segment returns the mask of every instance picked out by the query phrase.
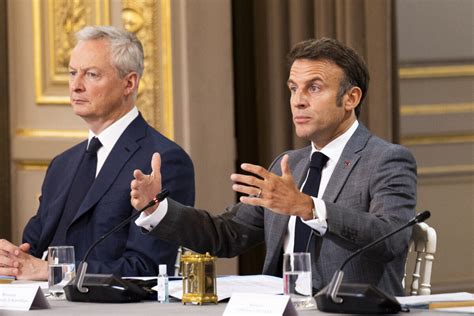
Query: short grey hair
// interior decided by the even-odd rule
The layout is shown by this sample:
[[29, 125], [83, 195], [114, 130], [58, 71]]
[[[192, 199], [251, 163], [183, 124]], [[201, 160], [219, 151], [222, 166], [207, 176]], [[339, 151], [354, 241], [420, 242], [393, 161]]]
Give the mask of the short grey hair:
[[112, 62], [117, 69], [119, 76], [122, 78], [131, 72], [136, 72], [141, 78], [144, 68], [144, 53], [142, 44], [134, 34], [113, 26], [86, 26], [76, 33], [76, 40], [79, 41], [102, 39], [108, 40], [111, 48]]

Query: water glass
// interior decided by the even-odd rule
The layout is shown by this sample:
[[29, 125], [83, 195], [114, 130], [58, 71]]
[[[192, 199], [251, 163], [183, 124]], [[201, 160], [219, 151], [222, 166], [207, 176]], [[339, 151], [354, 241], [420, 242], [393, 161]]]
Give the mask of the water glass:
[[53, 246], [48, 248], [48, 266], [49, 264], [48, 283], [49, 291], [52, 296], [56, 298], [64, 298], [64, 292], [63, 287], [73, 280], [75, 276], [75, 261], [74, 246]]
[[297, 310], [314, 309], [316, 308], [316, 304], [312, 294], [312, 282], [311, 261], [311, 257], [310, 253], [289, 253], [285, 254], [284, 253], [283, 264], [284, 295], [289, 295], [293, 304]]

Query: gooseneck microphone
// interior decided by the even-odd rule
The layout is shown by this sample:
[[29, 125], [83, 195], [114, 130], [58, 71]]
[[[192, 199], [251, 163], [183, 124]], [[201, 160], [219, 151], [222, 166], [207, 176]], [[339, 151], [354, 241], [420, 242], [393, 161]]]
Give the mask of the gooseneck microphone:
[[423, 211], [417, 215], [407, 223], [361, 248], [356, 251], [348, 257], [345, 260], [333, 276], [329, 284], [319, 292], [315, 296], [317, 303], [318, 309], [325, 312], [350, 313], [395, 313], [401, 310], [400, 304], [392, 297], [371, 285], [359, 284], [343, 284], [343, 291], [340, 291], [344, 273], [343, 269], [348, 262], [356, 256], [400, 231], [428, 219], [431, 215], [429, 211]]
[[[144, 211], [162, 201], [169, 195], [169, 191], [167, 189], [163, 189], [150, 202], [141, 209], [134, 213], [108, 232], [102, 236], [91, 245], [86, 252], [82, 260], [78, 265], [77, 274], [74, 281], [64, 287], [68, 300], [75, 301], [104, 302], [112, 302], [135, 301], [137, 300], [137, 296], [126, 294], [121, 293], [117, 296], [114, 290], [121, 287], [124, 288], [124, 280], [117, 281], [119, 279], [112, 275], [101, 275], [95, 274], [89, 275], [91, 280], [89, 285], [97, 288], [96, 293], [89, 293], [92, 295], [85, 295], [90, 292], [88, 287], [84, 286], [84, 281], [86, 277], [87, 264], [87, 260], [92, 250], [100, 243], [109, 237], [109, 236], [118, 231], [128, 224], [140, 214]], [[130, 288], [137, 287], [133, 284], [126, 284]], [[121, 283], [121, 284], [110, 285], [110, 282]], [[111, 289], [110, 293], [107, 293], [106, 287]]]

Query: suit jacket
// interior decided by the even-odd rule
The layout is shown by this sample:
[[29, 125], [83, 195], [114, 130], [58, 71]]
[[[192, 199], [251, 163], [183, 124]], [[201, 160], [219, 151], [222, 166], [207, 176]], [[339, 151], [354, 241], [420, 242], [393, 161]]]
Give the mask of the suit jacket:
[[[126, 129], [120, 137], [107, 158], [97, 177], [68, 228], [66, 235], [67, 245], [74, 245], [76, 261], [81, 261], [90, 245], [133, 213], [133, 208], [130, 202], [130, 185], [135, 168], [147, 173], [151, 172], [151, 157], [154, 152], [159, 152], [163, 161], [161, 167], [163, 186], [169, 189], [172, 198], [186, 205], [194, 205], [194, 174], [192, 162], [189, 157], [181, 148], [148, 125], [140, 114]], [[133, 222], [115, 233], [96, 247], [88, 258], [88, 273], [112, 273], [119, 276], [142, 275], [156, 275], [158, 264], [167, 263], [168, 273], [172, 274], [177, 252], [176, 246], [149, 236], [144, 236]], [[39, 208], [36, 215], [29, 221], [24, 230], [23, 241], [31, 244], [31, 254], [39, 258], [50, 244], [61, 216], [73, 178], [87, 146], [86, 140], [54, 158], [49, 167], [43, 183]]]
[[[413, 217], [416, 203], [416, 162], [408, 150], [398, 145], [390, 144], [371, 134], [361, 123], [346, 145], [326, 188], [322, 198], [326, 203], [328, 228], [323, 237], [314, 232], [310, 249], [312, 260], [313, 286], [319, 289], [329, 283], [334, 272], [352, 252], [403, 224]], [[207, 251], [220, 257], [230, 257], [240, 254], [259, 243], [266, 242], [266, 253], [263, 274], [281, 275], [281, 264], [282, 249], [290, 216], [276, 214], [269, 209], [251, 206], [240, 203], [230, 207], [222, 215], [213, 216], [206, 212], [182, 205], [169, 199], [168, 213], [161, 222], [151, 233], [165, 240], [175, 241], [184, 246], [199, 252]], [[371, 283], [392, 294], [403, 295], [403, 290], [401, 285], [410, 234], [408, 229], [388, 239], [383, 243], [362, 255], [354, 258], [345, 268], [344, 282]], [[299, 186], [304, 181], [309, 165], [311, 146], [301, 149], [287, 152], [293, 176]], [[280, 163], [283, 153], [271, 164], [270, 171], [281, 175]], [[178, 234], [173, 233], [181, 227], [187, 227]]]

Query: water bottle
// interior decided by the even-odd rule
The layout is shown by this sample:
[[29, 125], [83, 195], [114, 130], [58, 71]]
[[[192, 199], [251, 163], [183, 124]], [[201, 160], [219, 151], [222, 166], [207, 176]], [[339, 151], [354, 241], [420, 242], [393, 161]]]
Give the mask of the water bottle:
[[160, 264], [159, 267], [159, 273], [157, 279], [158, 298], [158, 302], [163, 303], [168, 303], [169, 301], [169, 294], [168, 281], [167, 268], [166, 264]]

